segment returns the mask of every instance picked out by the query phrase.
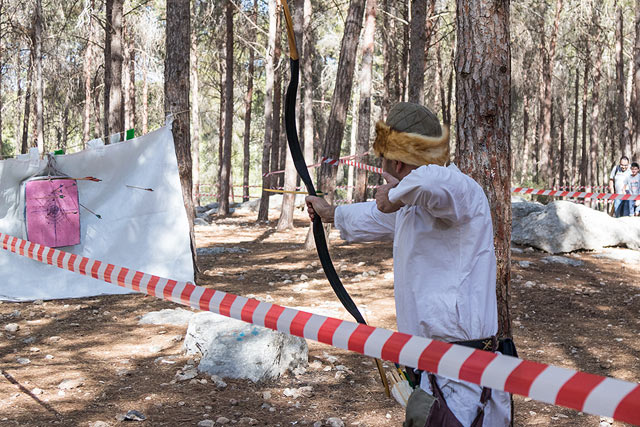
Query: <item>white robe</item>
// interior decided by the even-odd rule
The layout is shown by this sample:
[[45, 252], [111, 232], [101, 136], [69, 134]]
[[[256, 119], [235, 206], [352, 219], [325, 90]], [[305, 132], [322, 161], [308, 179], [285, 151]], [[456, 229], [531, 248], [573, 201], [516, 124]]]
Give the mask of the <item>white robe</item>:
[[[454, 165], [446, 167], [428, 165], [414, 170], [389, 191], [390, 202], [401, 201], [406, 205], [396, 212], [389, 214], [381, 213], [373, 202], [341, 206], [336, 209], [334, 222], [344, 240], [353, 242], [393, 240], [394, 286], [398, 331], [448, 342], [486, 338], [497, 334], [496, 268], [491, 215], [487, 199], [482, 188], [472, 179], [464, 174]], [[481, 388], [473, 384], [438, 376], [438, 383], [450, 408], [464, 426], [470, 425], [478, 411]], [[485, 412], [484, 426], [508, 425], [510, 417], [510, 403], [508, 394], [494, 390]], [[421, 387], [430, 393], [427, 375], [423, 375]]]

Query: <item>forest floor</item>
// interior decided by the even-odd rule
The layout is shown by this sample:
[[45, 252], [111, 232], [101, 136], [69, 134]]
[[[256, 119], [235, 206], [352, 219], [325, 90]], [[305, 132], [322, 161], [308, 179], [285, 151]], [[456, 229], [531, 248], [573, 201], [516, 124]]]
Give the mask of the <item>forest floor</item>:
[[[0, 369], [0, 426], [39, 426], [53, 424], [68, 426], [104, 426], [121, 424], [122, 414], [135, 409], [147, 417], [143, 424], [157, 426], [195, 425], [204, 420], [243, 425], [325, 425], [330, 417], [341, 418], [345, 425], [374, 426], [403, 424], [403, 408], [384, 396], [375, 367], [370, 358], [309, 341], [309, 366], [304, 373], [288, 374], [276, 381], [255, 384], [245, 380], [225, 380], [229, 386], [220, 389], [205, 375], [189, 381], [174, 381], [177, 371], [190, 360], [181, 350], [186, 327], [138, 324], [141, 315], [158, 309], [175, 308], [176, 304], [137, 294], [63, 300], [0, 304]], [[541, 263], [545, 253], [521, 247], [513, 253], [511, 314], [514, 321], [514, 335], [521, 358], [633, 381], [640, 381], [640, 265], [602, 258], [592, 251], [567, 255], [585, 262], [581, 267]], [[198, 247], [237, 247], [249, 251], [199, 257], [199, 284], [220, 290], [350, 320], [326, 282], [315, 253], [302, 250], [308, 224], [303, 213], [296, 210], [296, 229], [276, 233], [275, 224], [255, 225], [255, 216], [233, 216], [197, 229]], [[345, 285], [371, 325], [395, 329], [391, 243], [347, 244], [332, 232], [332, 258]], [[515, 426], [578, 426], [623, 425], [607, 419], [515, 396]], [[285, 396], [284, 389], [297, 389], [311, 385], [312, 393], [294, 398]], [[4, 327], [12, 322], [20, 328], [13, 333]]]

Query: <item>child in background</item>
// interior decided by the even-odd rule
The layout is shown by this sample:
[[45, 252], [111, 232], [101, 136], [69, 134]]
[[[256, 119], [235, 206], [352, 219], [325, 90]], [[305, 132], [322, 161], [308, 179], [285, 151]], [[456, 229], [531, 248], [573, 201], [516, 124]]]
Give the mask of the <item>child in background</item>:
[[[640, 195], [640, 165], [636, 162], [631, 163], [631, 174], [626, 180], [625, 187], [625, 193], [630, 194], [636, 196]], [[631, 202], [630, 216], [640, 216], [640, 200], [636, 200]]]

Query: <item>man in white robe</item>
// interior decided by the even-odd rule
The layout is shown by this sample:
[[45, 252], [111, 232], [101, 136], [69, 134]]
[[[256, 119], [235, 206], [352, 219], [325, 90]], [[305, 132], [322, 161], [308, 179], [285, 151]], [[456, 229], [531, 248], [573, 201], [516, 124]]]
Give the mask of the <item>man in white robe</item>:
[[[333, 222], [344, 240], [351, 242], [393, 240], [394, 275], [394, 290], [398, 331], [448, 342], [477, 340], [494, 336], [497, 332], [496, 271], [492, 223], [489, 205], [483, 190], [475, 181], [449, 162], [448, 130], [441, 127], [436, 115], [426, 108], [415, 104], [401, 103], [392, 108], [386, 123], [380, 121], [376, 126], [377, 135], [374, 149], [382, 158], [387, 184], [378, 189], [375, 201], [336, 207], [331, 206], [323, 199], [311, 196], [306, 199], [310, 216], [319, 215], [324, 222]], [[471, 426], [480, 408], [481, 386], [436, 375], [436, 380], [451, 411], [463, 426]], [[505, 426], [510, 422], [510, 399], [507, 393], [493, 390], [491, 399], [485, 406], [483, 426]], [[420, 388], [433, 395], [426, 372], [421, 378]]]

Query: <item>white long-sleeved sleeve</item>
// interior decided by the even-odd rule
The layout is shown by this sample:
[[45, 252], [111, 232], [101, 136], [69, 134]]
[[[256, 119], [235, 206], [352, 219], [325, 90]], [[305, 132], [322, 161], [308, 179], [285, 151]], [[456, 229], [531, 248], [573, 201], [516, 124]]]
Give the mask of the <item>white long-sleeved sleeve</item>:
[[374, 201], [341, 206], [337, 207], [334, 216], [334, 224], [340, 231], [342, 239], [351, 242], [378, 241], [388, 241], [393, 240], [395, 227], [396, 215], [395, 213], [386, 214], [379, 211]]
[[398, 185], [389, 191], [389, 200], [394, 203], [400, 201], [409, 206], [420, 206], [424, 208], [433, 216], [437, 218], [450, 221], [457, 224], [470, 220], [486, 201], [484, 193], [477, 183], [467, 176], [463, 174], [454, 166], [445, 167], [434, 165], [427, 165], [414, 170], [400, 181]]

